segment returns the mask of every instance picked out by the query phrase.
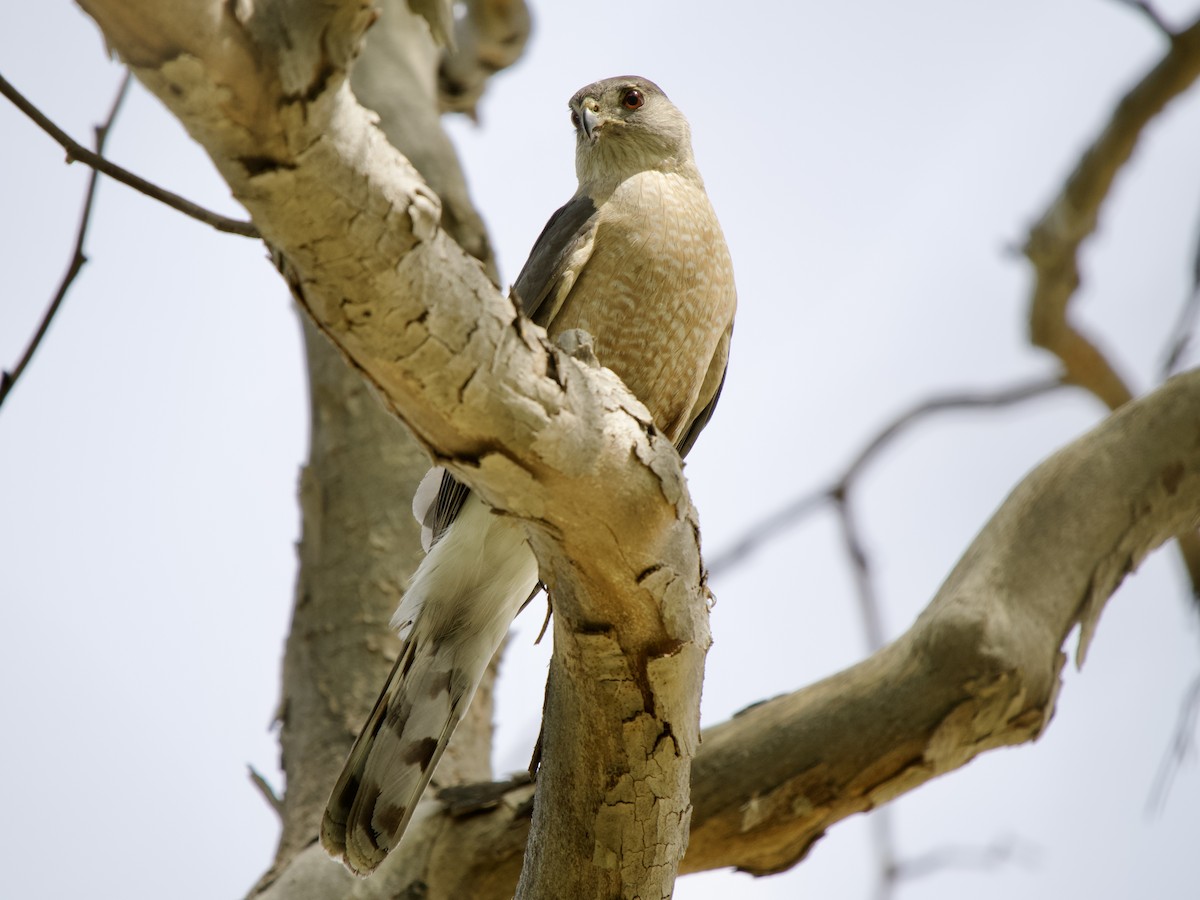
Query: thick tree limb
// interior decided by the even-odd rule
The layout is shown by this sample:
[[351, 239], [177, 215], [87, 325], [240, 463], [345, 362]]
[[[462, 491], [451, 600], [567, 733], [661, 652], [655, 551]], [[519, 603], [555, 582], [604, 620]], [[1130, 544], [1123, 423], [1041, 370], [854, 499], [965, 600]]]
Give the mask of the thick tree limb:
[[[283, 827], [274, 864], [259, 883], [259, 891], [275, 880], [315, 835], [332, 784], [396, 657], [400, 642], [387, 624], [404, 588], [404, 579], [420, 560], [419, 528], [409, 511], [411, 495], [430, 460], [411, 435], [378, 401], [363, 380], [305, 317], [305, 336], [312, 428], [309, 456], [300, 485], [304, 525], [293, 617], [285, 650], [279, 717], [281, 753], [288, 788], [281, 807]], [[387, 138], [411, 159], [443, 201], [443, 226], [453, 239], [494, 271], [484, 224], [472, 206], [456, 155], [439, 122], [435, 84], [439, 53], [430, 32], [402, 0], [384, 0], [382, 18], [373, 29], [352, 75], [356, 92], [378, 115]], [[493, 665], [437, 769], [435, 785], [490, 779]]]
[[1158, 544], [1200, 521], [1200, 373], [1177, 377], [1143, 400], [1132, 403], [1039, 466], [1013, 492], [962, 557], [934, 599], [907, 633], [866, 661], [803, 691], [753, 707], [729, 722], [707, 731], [694, 767], [694, 826], [684, 871], [731, 864], [758, 873], [777, 871], [795, 862], [833, 821], [880, 803], [965, 763], [982, 751], [1036, 738], [1050, 721], [1060, 683], [1063, 643], [1075, 624], [1082, 626], [1078, 654], [1081, 663], [1104, 603], [1124, 577]]
[[[381, 21], [368, 32], [364, 53], [351, 72], [352, 89], [361, 102], [380, 116], [380, 125], [390, 142], [411, 161], [428, 185], [435, 191], [442, 203], [442, 226], [464, 250], [482, 261], [493, 281], [499, 282], [485, 226], [471, 201], [455, 148], [442, 126], [439, 110], [438, 64], [446, 51], [435, 46], [425, 28], [417, 27], [406, 0], [383, 0], [379, 4], [382, 14]], [[454, 53], [466, 52], [461, 34]], [[457, 32], [465, 27], [463, 18], [454, 25]]]

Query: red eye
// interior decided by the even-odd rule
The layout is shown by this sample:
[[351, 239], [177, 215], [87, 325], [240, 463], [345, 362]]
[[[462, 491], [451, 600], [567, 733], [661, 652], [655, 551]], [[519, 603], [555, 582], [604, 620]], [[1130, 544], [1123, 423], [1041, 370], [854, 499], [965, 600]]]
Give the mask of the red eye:
[[577, 112], [576, 113], [573, 109], [570, 114], [570, 119], [573, 127], [577, 130], [580, 126], [580, 118]]
[[622, 95], [621, 102], [626, 109], [633, 110], [638, 109], [644, 105], [644, 97], [642, 93], [636, 89], [629, 89]]

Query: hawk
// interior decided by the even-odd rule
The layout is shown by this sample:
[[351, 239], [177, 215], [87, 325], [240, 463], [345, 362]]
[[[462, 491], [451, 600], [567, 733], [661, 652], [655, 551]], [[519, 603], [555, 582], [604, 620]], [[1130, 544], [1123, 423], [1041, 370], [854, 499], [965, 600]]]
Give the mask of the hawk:
[[[601, 80], [578, 91], [568, 103], [576, 138], [577, 192], [546, 224], [512, 289], [524, 313], [555, 337], [572, 328], [589, 333], [598, 362], [614, 371], [650, 411], [657, 426], [685, 456], [712, 415], [724, 381], [736, 302], [732, 265], [726, 243], [694, 160], [688, 122], [658, 86], [645, 78], [627, 76]], [[321, 840], [327, 850], [360, 875], [373, 871], [401, 838], [439, 759], [514, 617], [538, 588], [538, 566], [519, 521], [491, 514], [485, 504], [442, 470], [434, 469], [418, 489], [413, 509], [426, 531], [428, 551], [391, 622], [404, 640], [401, 654], [335, 785], [322, 821]]]

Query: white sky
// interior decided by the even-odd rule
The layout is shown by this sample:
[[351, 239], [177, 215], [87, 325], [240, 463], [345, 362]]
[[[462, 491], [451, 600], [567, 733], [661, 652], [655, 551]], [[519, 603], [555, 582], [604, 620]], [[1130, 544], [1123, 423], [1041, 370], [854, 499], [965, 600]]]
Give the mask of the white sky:
[[[478, 129], [461, 120], [452, 126], [507, 279], [513, 278], [543, 222], [573, 191], [572, 142], [564, 101], [581, 85], [612, 74], [641, 73], [660, 83], [692, 121], [698, 158], [733, 250], [741, 301], [731, 372], [717, 417], [688, 463], [708, 549], [719, 551], [761, 516], [826, 480], [891, 414], [938, 389], [1003, 385], [1053, 368], [1024, 338], [1027, 267], [1004, 249], [1017, 243], [1120, 94], [1161, 52], [1161, 39], [1121, 3], [1098, 0], [872, 2], [751, 6], [707, 3], [538, 4], [536, 32], [523, 63], [493, 81]], [[102, 184], [85, 268], [36, 361], [0, 411], [0, 652], [4, 824], [0, 826], [0, 896], [17, 897], [240, 897], [270, 861], [276, 821], [244, 776], [248, 761], [278, 783], [272, 719], [294, 575], [295, 489], [307, 428], [299, 332], [286, 292], [255, 242], [219, 235], [114, 183]], [[987, 755], [893, 804], [902, 855], [1015, 838], [1022, 861], [992, 872], [940, 872], [902, 889], [901, 898], [1195, 897], [1200, 773], [1186, 765], [1162, 814], [1146, 814], [1147, 798], [1187, 681], [1199, 671], [1197, 631], [1172, 550], [1154, 555], [1111, 602], [1082, 674], [1070, 670], [1054, 722], [1039, 743]], [[1069, 394], [1010, 411], [939, 418], [903, 438], [861, 483], [859, 506], [891, 635], [907, 627], [991, 511], [1031, 465], [1099, 420], [1098, 403]], [[1152, 127], [1084, 254], [1086, 285], [1073, 309], [1141, 391], [1149, 387], [1186, 288], [1200, 217], [1200, 94], [1194, 91]], [[863, 637], [832, 520], [819, 515], [712, 584], [717, 594], [703, 714], [710, 724], [761, 698], [797, 688], [862, 657]], [[8, 104], [0, 103], [1, 366], [14, 364], [67, 263], [86, 175]], [[69, 5], [21, 3], [6, 11], [0, 34], [0, 71], [77, 138], [88, 139], [120, 80], [90, 22]], [[770, 880], [723, 872], [681, 879], [678, 898], [869, 897], [874, 874], [866, 818], [837, 824], [799, 868]], [[136, 88], [109, 144], [112, 159], [207, 206], [240, 215], [206, 159], [151, 96]], [[539, 715], [545, 651], [527, 646], [539, 622], [522, 621], [505, 667], [496, 762], [503, 771], [524, 765]], [[1162, 11], [1183, 22], [1194, 4], [1163, 1]]]

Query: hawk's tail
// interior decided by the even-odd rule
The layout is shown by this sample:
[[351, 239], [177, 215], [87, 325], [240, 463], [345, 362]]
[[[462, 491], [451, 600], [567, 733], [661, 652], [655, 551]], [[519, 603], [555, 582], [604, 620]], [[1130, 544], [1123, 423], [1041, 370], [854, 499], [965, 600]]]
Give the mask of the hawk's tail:
[[495, 515], [473, 495], [418, 569], [392, 624], [409, 633], [397, 662], [349, 756], [328, 803], [321, 826], [321, 839], [325, 849], [362, 875], [374, 870], [400, 839], [458, 722], [462, 717], [490, 661], [518, 611], [537, 585], [537, 565], [518, 523]]

